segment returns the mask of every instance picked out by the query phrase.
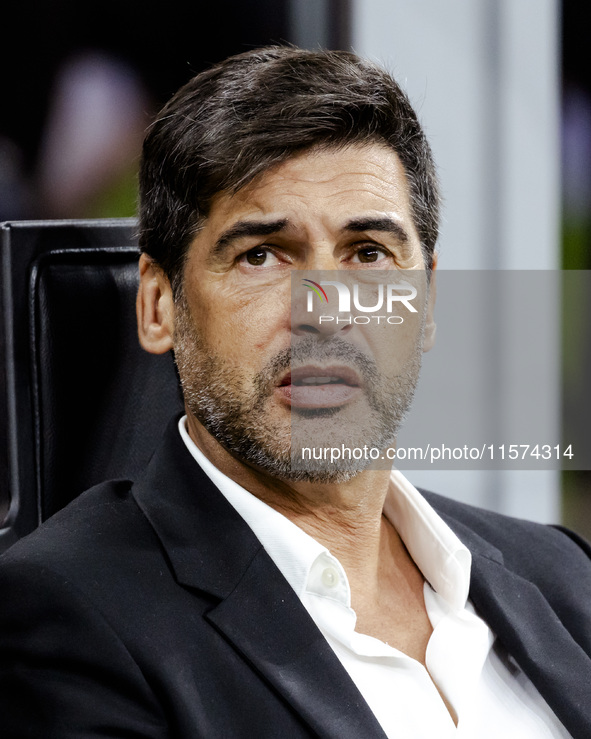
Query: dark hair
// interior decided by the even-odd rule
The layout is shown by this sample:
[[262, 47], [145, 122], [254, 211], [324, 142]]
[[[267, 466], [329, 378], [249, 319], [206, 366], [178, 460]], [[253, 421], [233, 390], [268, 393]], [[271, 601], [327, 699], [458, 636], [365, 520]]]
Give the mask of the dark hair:
[[339, 147], [356, 143], [382, 142], [396, 151], [404, 167], [409, 185], [412, 214], [429, 270], [438, 233], [439, 207], [438, 184], [431, 150], [409, 100], [386, 70], [347, 51], [307, 51], [292, 47], [272, 46], [233, 56], [196, 76], [181, 88], [160, 112], [145, 138], [140, 171], [140, 248], [158, 262], [171, 281], [175, 295], [181, 285], [183, 266], [188, 245], [208, 212], [213, 196], [222, 191], [236, 192], [264, 170], [312, 147]]

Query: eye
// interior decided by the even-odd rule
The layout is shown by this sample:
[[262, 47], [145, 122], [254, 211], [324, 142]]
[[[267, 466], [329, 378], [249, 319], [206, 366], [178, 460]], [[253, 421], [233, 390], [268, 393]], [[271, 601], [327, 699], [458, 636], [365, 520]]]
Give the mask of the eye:
[[266, 267], [275, 266], [279, 261], [275, 255], [266, 247], [255, 247], [246, 252], [240, 257], [239, 261], [253, 267], [266, 266]]
[[381, 261], [385, 259], [389, 256], [383, 249], [372, 246], [367, 246], [358, 250], [353, 257], [353, 262], [357, 262], [365, 264], [368, 263], [373, 263]]

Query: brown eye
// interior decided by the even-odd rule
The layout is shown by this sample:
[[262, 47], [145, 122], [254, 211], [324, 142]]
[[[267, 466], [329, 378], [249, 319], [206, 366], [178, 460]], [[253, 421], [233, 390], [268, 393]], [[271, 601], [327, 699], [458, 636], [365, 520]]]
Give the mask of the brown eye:
[[248, 263], [254, 266], [260, 266], [264, 264], [267, 258], [267, 251], [259, 248], [255, 248], [247, 252], [245, 256]]
[[360, 262], [365, 263], [369, 263], [377, 261], [381, 253], [378, 249], [372, 248], [366, 248], [360, 250], [357, 254]]

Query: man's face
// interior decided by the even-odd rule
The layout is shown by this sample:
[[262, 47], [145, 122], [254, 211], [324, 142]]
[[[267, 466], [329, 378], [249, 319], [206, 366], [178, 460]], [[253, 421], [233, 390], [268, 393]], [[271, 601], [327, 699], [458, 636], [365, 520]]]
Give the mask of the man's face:
[[[419, 370], [425, 314], [426, 279], [420, 243], [411, 217], [406, 176], [395, 152], [381, 145], [371, 145], [307, 152], [267, 171], [234, 195], [223, 193], [215, 197], [208, 219], [188, 249], [182, 295], [175, 305], [175, 352], [188, 412], [235, 457], [280, 478], [328, 482], [347, 479], [368, 464], [292, 469], [301, 446], [367, 445], [382, 448], [391, 444], [412, 397]], [[335, 321], [320, 324], [306, 310], [306, 294], [291, 295], [292, 270], [334, 270], [332, 279], [370, 281], [390, 269], [393, 283], [409, 278], [397, 270], [412, 270], [422, 290], [416, 302], [419, 312], [400, 326], [339, 324]]]

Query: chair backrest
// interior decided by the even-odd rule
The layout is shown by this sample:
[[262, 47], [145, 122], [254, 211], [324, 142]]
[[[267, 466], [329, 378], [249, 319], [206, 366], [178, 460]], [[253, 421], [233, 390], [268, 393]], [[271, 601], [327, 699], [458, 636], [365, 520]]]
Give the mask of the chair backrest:
[[0, 328], [0, 497], [4, 499], [5, 518], [0, 517], [0, 551], [28, 532], [90, 486], [108, 478], [135, 478], [149, 459], [169, 418], [183, 407], [172, 355], [155, 356], [145, 353], [138, 344], [135, 317], [135, 296], [138, 283], [137, 262], [139, 253], [134, 238], [135, 221], [128, 219], [85, 221], [11, 222], [1, 226], [0, 296], [2, 307]]

